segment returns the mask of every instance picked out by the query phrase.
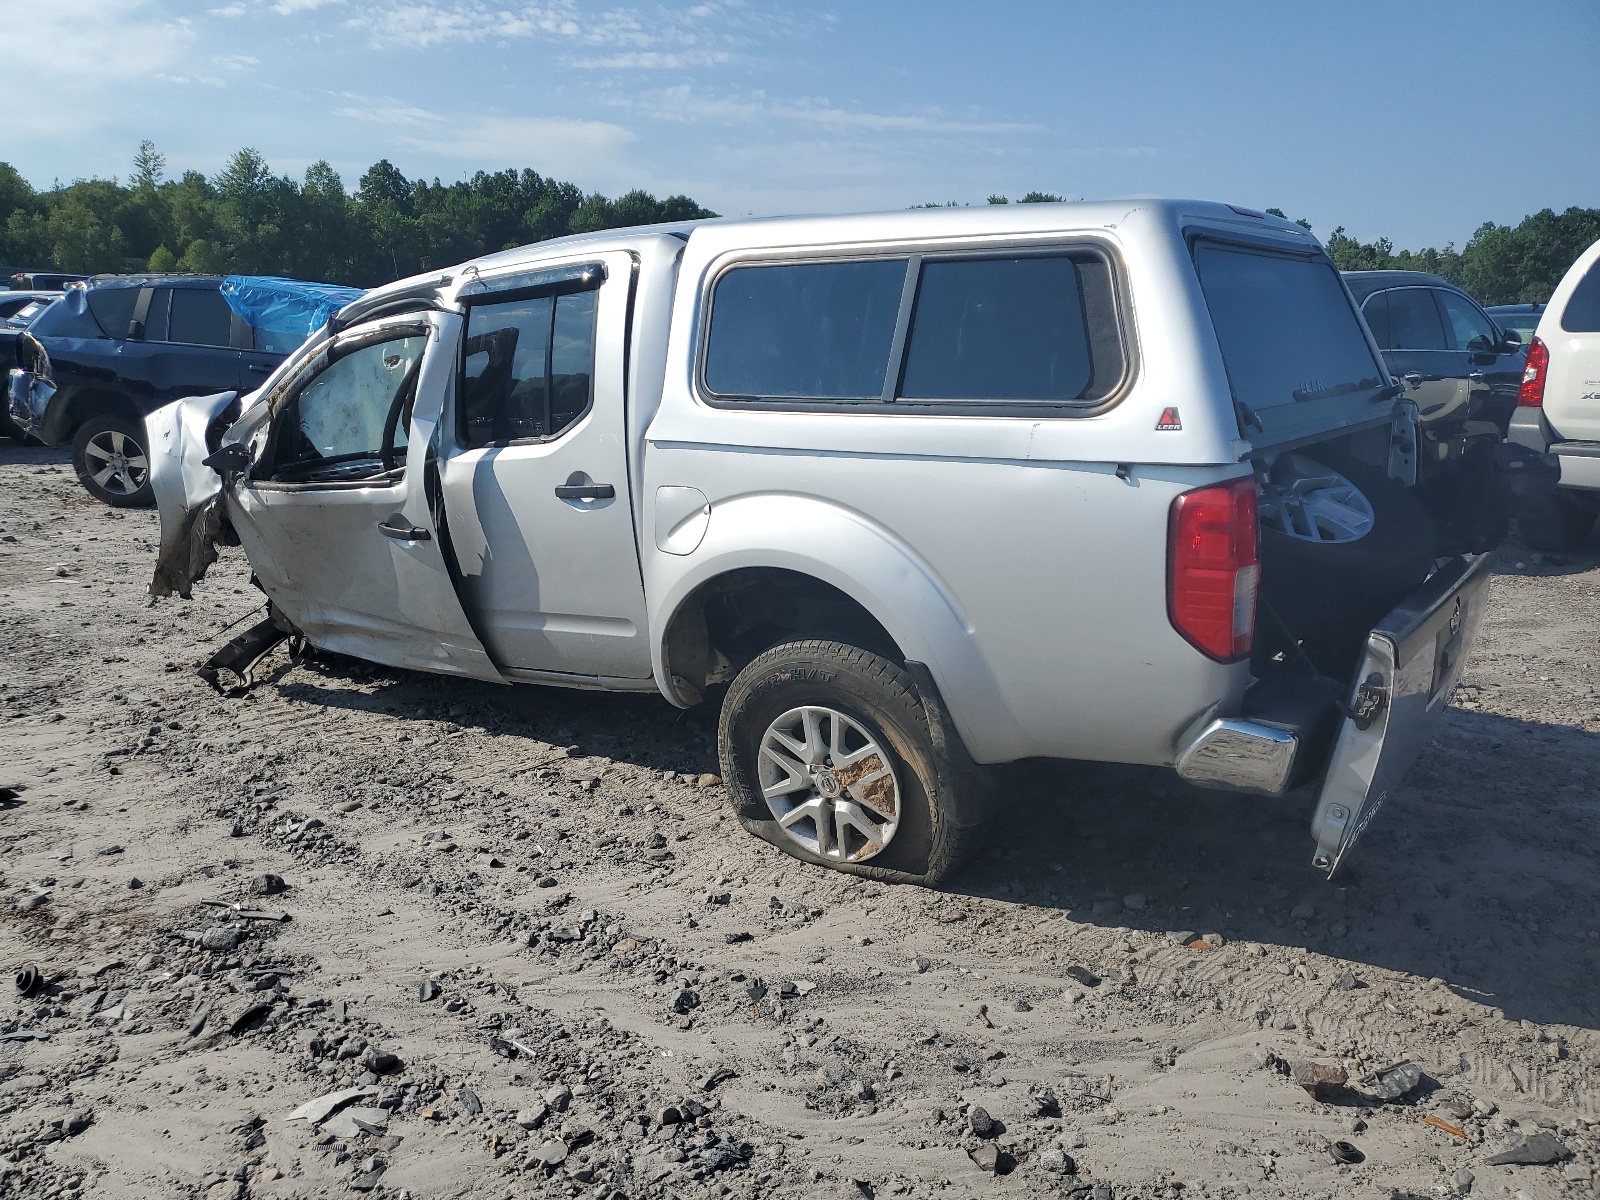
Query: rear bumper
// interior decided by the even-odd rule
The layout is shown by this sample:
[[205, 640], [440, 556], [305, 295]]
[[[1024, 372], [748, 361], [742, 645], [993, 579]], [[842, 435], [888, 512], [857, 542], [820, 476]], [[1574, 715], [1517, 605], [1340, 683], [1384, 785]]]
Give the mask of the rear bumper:
[[1265, 795], [1279, 795], [1288, 788], [1303, 734], [1299, 731], [1241, 718], [1219, 718], [1211, 721], [1181, 748], [1174, 766], [1181, 778], [1195, 785]]
[[1560, 487], [1584, 490], [1600, 490], [1600, 442], [1558, 442], [1551, 445], [1549, 452], [1556, 457], [1560, 465]]
[[1293, 668], [1251, 692], [1241, 716], [1212, 719], [1180, 745], [1175, 765], [1180, 776], [1196, 785], [1274, 796], [1286, 793], [1324, 760], [1311, 832], [1316, 843], [1313, 865], [1331, 874], [1428, 742], [1458, 680], [1481, 624], [1490, 576], [1490, 555], [1453, 559], [1371, 630], [1342, 713], [1327, 689], [1331, 682]]

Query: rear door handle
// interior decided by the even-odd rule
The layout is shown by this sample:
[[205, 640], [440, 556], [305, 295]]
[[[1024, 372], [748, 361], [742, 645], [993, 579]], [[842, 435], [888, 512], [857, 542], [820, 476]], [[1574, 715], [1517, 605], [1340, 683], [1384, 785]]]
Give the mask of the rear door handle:
[[610, 499], [615, 497], [614, 485], [607, 484], [597, 485], [558, 485], [555, 489], [556, 497], [564, 500], [577, 499]]
[[426, 529], [406, 524], [400, 514], [395, 514], [377, 524], [378, 530], [384, 535], [395, 540], [410, 541], [431, 541], [431, 533]]
[[1476, 381], [1482, 381], [1485, 377], [1482, 372], [1471, 372], [1468, 376], [1469, 380]]
[[1405, 383], [1409, 386], [1413, 388], [1419, 387], [1423, 379], [1422, 374], [1415, 372], [1407, 372], [1402, 377]]
[[273, 369], [271, 365], [267, 364], [253, 363], [248, 363], [247, 368], [249, 371], [262, 374], [270, 374]]

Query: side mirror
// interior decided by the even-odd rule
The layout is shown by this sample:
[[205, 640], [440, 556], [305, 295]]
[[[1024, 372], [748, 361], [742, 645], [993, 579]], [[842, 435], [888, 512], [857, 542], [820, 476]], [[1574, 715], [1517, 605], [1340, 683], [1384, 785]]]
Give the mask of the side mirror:
[[234, 442], [225, 445], [203, 460], [203, 465], [210, 467], [220, 476], [226, 478], [230, 475], [243, 474], [251, 464], [251, 453], [248, 447], [241, 443]]

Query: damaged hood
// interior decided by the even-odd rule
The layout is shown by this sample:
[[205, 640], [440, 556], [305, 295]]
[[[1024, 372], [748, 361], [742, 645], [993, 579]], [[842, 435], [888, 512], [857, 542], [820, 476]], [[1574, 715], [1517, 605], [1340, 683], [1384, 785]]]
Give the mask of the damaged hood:
[[177, 594], [188, 600], [193, 585], [217, 559], [216, 545], [222, 519], [218, 504], [223, 480], [204, 460], [213, 452], [207, 437], [209, 427], [238, 399], [238, 392], [230, 391], [180, 400], [153, 411], [145, 419], [149, 445], [150, 479], [160, 517], [161, 535], [157, 562], [149, 590], [154, 598]]

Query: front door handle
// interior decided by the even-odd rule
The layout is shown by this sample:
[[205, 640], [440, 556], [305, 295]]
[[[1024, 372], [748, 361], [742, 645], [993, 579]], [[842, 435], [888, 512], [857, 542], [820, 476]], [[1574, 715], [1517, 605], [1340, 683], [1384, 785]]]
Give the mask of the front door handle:
[[1471, 372], [1468, 376], [1468, 380], [1480, 382], [1486, 377], [1482, 372]]
[[397, 513], [378, 523], [377, 528], [384, 535], [395, 540], [410, 541], [431, 541], [431, 533], [426, 529], [406, 524], [404, 518]]
[[259, 363], [246, 363], [247, 370], [255, 373], [268, 374], [274, 369], [272, 365]]
[[1418, 388], [1423, 381], [1422, 374], [1416, 372], [1406, 372], [1402, 377], [1405, 383], [1412, 388]]
[[579, 499], [612, 499], [615, 495], [614, 486], [609, 484], [599, 484], [595, 485], [559, 485], [554, 488], [556, 497], [564, 500]]

